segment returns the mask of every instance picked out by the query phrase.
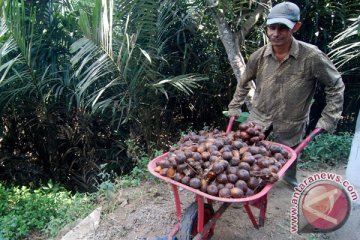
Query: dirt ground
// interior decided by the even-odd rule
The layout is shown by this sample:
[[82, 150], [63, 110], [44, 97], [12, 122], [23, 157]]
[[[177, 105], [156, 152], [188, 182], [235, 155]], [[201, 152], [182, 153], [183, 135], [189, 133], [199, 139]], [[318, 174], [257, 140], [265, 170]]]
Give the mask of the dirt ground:
[[[105, 213], [102, 214], [100, 225], [95, 234], [90, 240], [116, 240], [120, 239], [129, 240], [152, 240], [159, 236], [167, 235], [176, 222], [175, 206], [171, 188], [164, 181], [157, 184], [146, 183], [139, 187], [122, 189], [118, 192], [113, 203], [104, 205]], [[231, 206], [227, 209], [217, 222], [214, 235], [211, 239], [218, 240], [275, 239], [337, 239], [330, 234], [309, 233], [299, 234], [292, 234], [290, 231], [290, 218], [291, 196], [293, 191], [289, 188], [282, 181], [278, 181], [270, 191], [268, 197], [268, 206], [266, 214], [265, 226], [259, 229], [255, 229], [243, 208], [235, 208]], [[184, 189], [180, 194], [183, 210], [195, 200], [194, 194]], [[339, 166], [335, 169], [327, 169], [326, 171], [335, 173], [344, 176], [345, 172], [345, 166]], [[305, 171], [301, 171], [298, 175], [301, 181], [306, 177], [310, 176], [316, 172]], [[215, 210], [221, 203], [215, 203]]]

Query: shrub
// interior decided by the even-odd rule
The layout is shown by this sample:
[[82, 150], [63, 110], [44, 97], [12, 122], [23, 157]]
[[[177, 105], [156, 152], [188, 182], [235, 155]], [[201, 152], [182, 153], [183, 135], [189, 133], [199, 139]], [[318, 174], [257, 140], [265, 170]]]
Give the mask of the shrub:
[[32, 231], [39, 231], [49, 236], [55, 236], [62, 227], [71, 222], [83, 217], [90, 212], [93, 207], [92, 199], [88, 195], [82, 194], [76, 194], [72, 195], [71, 192], [67, 191], [60, 187], [49, 182], [47, 185], [35, 190], [25, 187], [14, 187], [8, 188], [0, 183], [0, 239], [18, 239], [26, 236]]
[[301, 160], [299, 163], [299, 167], [305, 169], [309, 169], [316, 170], [322, 167], [339, 165], [337, 164], [342, 163], [346, 163], [350, 152], [353, 135], [347, 132], [344, 133], [334, 134], [325, 133], [318, 136], [312, 141], [309, 144], [303, 151], [301, 154]]

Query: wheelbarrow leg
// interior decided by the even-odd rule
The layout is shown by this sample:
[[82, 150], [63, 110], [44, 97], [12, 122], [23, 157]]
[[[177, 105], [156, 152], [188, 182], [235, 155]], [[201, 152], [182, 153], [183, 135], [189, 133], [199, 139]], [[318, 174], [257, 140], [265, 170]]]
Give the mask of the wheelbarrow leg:
[[[208, 239], [213, 235], [216, 222], [230, 205], [232, 204], [230, 203], [224, 202], [220, 207], [211, 217], [207, 222], [202, 222], [206, 225], [202, 227], [203, 231], [198, 233], [193, 239], [194, 240], [206, 240]], [[200, 213], [199, 216], [200, 218]]]
[[260, 202], [260, 207], [259, 222], [259, 226], [262, 227], [263, 227], [265, 222], [265, 218], [267, 206], [267, 194], [264, 196], [263, 196]]
[[247, 213], [250, 219], [253, 224], [253, 226], [257, 229], [259, 229], [259, 225], [258, 225], [253, 213], [252, 212], [251, 208], [250, 208], [249, 204], [247, 204], [244, 206]]
[[204, 199], [201, 195], [197, 195], [196, 202], [194, 202], [184, 211], [181, 222], [180, 226], [179, 235], [179, 239], [184, 240], [192, 240], [197, 239], [206, 240], [210, 238], [213, 234], [212, 227], [214, 224], [212, 221], [214, 213], [214, 210], [212, 205], [204, 203]]
[[172, 184], [172, 187], [174, 195], [176, 211], [176, 214], [178, 222], [180, 222], [181, 218], [181, 209], [179, 193], [177, 187], [177, 186]]
[[197, 225], [197, 229], [198, 233], [202, 233], [204, 228], [204, 198], [202, 196], [198, 195], [197, 194], [197, 198], [198, 210], [198, 216], [197, 221], [198, 221]]
[[168, 235], [168, 240], [169, 240], [173, 239], [176, 234], [179, 230], [180, 229], [181, 215], [181, 206], [179, 194], [178, 189], [176, 185], [172, 184], [172, 188], [174, 196], [175, 201], [176, 215], [178, 221], [177, 222], [174, 226], [173, 228]]
[[[247, 204], [244, 206], [247, 213], [250, 219], [253, 224], [253, 225], [257, 230], [258, 228], [264, 226], [266, 213], [267, 205], [267, 194], [260, 198], [255, 202], [248, 204]], [[259, 209], [259, 218], [258, 222], [257, 222], [253, 213], [250, 207], [250, 204]]]

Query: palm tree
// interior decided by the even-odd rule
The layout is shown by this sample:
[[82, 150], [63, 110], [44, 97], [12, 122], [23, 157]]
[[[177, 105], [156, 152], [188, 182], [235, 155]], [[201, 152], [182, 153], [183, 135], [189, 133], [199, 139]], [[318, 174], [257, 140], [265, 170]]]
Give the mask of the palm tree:
[[161, 125], [160, 116], [164, 114], [163, 110], [170, 92], [173, 98], [175, 88], [179, 94], [192, 94], [194, 88], [198, 87], [198, 82], [207, 78], [196, 74], [175, 74], [170, 70], [176, 66], [168, 66], [169, 57], [174, 53], [174, 49], [167, 49], [166, 43], [174, 36], [170, 35], [175, 21], [179, 18], [174, 1], [167, 0], [163, 1], [123, 1], [114, 5], [113, 1], [101, 1], [97, 0], [90, 20], [85, 12], [80, 13], [80, 28], [84, 36], [71, 46], [71, 52], [74, 54], [71, 61], [75, 70], [74, 79], [76, 83], [76, 96], [79, 106], [95, 112], [105, 113], [112, 117], [112, 121], [117, 124], [117, 129], [132, 123], [132, 132], [143, 135], [148, 145], [153, 138], [155, 128], [149, 128], [149, 126]]
[[334, 39], [330, 44], [330, 47], [333, 49], [329, 52], [329, 56], [340, 71], [347, 84], [345, 96], [346, 96], [345, 101], [345, 111], [348, 115], [344, 120], [345, 122], [352, 121], [349, 117], [352, 118], [351, 113], [355, 117], [358, 111], [359, 107], [360, 95], [359, 96], [360, 82], [358, 81], [360, 74], [360, 15], [355, 18], [350, 18], [348, 22], [350, 23], [348, 27], [343, 31], [336, 35]]
[[[103, 139], [106, 134], [99, 135], [93, 143], [89, 145], [89, 136], [99, 134], [99, 130], [85, 131], [91, 125], [81, 124], [79, 117], [82, 112], [73, 107], [72, 103], [74, 88], [71, 82], [69, 48], [72, 38], [70, 33], [74, 32], [75, 20], [72, 7], [65, 1], [58, 1], [48, 0], [37, 4], [23, 1], [2, 1], [3, 13], [0, 26], [0, 70], [1, 74], [0, 87], [0, 100], [2, 135], [2, 145], [0, 154], [3, 158], [1, 179], [12, 179], [21, 183], [32, 181], [35, 185], [40, 179], [45, 180], [50, 178], [67, 183], [77, 179], [79, 184], [87, 184], [87, 173], [100, 169], [96, 165], [96, 161], [103, 158], [95, 157], [96, 153], [93, 149], [96, 144]], [[85, 185], [82, 189], [86, 189]]]

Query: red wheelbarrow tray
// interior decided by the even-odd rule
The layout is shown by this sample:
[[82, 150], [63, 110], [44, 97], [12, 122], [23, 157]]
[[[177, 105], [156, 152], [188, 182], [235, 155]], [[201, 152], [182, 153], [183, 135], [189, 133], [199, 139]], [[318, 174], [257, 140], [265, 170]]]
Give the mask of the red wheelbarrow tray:
[[[161, 179], [166, 182], [177, 186], [192, 192], [196, 194], [215, 201], [234, 203], [245, 202], [255, 200], [261, 197], [267, 193], [271, 189], [273, 184], [269, 183], [259, 192], [253, 195], [248, 197], [238, 198], [223, 198], [211, 195], [176, 181], [168, 177], [160, 175], [159, 173], [155, 171], [156, 163], [162, 160], [167, 158], [168, 152], [164, 154], [159, 156], [152, 160], [148, 165], [148, 170], [156, 177]], [[288, 168], [294, 161], [296, 159], [297, 155], [295, 151], [289, 147], [284, 145], [272, 142], [268, 142], [270, 143], [278, 145], [286, 149], [286, 150], [291, 156], [291, 157], [280, 170], [277, 174], [280, 178]]]
[[[274, 184], [269, 183], [259, 192], [251, 196], [240, 198], [223, 198], [211, 195], [183, 184], [165, 176], [160, 175], [159, 173], [155, 171], [156, 163], [161, 160], [167, 158], [168, 152], [153, 159], [148, 165], [148, 171], [156, 177], [172, 185], [173, 192], [175, 197], [176, 211], [178, 222], [169, 234], [167, 239], [172, 239], [172, 238], [180, 228], [181, 215], [181, 211], [179, 195], [177, 188], [178, 187], [185, 189], [196, 194], [196, 198], [199, 206], [198, 212], [199, 216], [204, 216], [204, 199], [207, 199], [208, 203], [214, 201], [223, 202], [223, 206], [215, 214], [213, 218], [214, 222], [206, 224], [203, 219], [199, 218], [197, 227], [198, 231], [198, 235], [194, 239], [201, 239], [210, 230], [211, 224], [213, 229], [216, 221], [231, 203], [243, 203], [246, 211], [248, 213], [249, 217], [255, 228], [259, 228], [259, 226], [263, 226], [264, 224], [267, 202], [267, 194]], [[296, 159], [298, 154], [305, 148], [314, 137], [323, 131], [324, 129], [316, 128], [300, 143], [296, 149], [293, 149], [285, 145], [274, 142], [266, 141], [269, 143], [278, 145], [284, 148], [291, 156], [277, 174], [280, 178]], [[249, 206], [249, 204], [260, 209], [259, 224], [256, 220]], [[230, 133], [234, 119], [232, 117], [227, 128], [226, 133]]]

